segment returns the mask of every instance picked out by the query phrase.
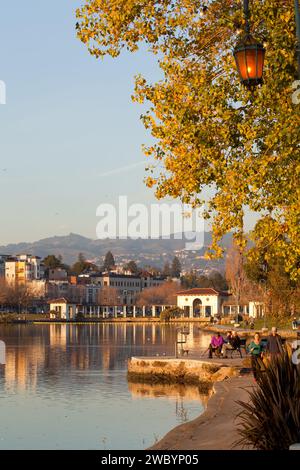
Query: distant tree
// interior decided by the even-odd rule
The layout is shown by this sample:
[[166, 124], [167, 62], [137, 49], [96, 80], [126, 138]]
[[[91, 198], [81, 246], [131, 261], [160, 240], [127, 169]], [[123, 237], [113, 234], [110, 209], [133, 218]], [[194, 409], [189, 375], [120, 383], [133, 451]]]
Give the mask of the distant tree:
[[213, 288], [219, 290], [228, 290], [228, 285], [226, 279], [219, 272], [215, 271], [208, 276], [200, 275], [193, 271], [192, 271], [182, 276], [181, 281], [182, 286], [187, 289], [192, 288]]
[[181, 270], [181, 264], [178, 258], [175, 256], [173, 259], [171, 267], [171, 276], [175, 278], [180, 278]]
[[167, 261], [164, 265], [163, 271], [163, 275], [167, 277], [170, 277], [171, 275], [171, 269], [169, 261], [168, 263]]
[[7, 300], [8, 289], [4, 278], [2, 279], [1, 277], [0, 282], [0, 305], [2, 306], [6, 304]]
[[267, 314], [277, 321], [294, 314], [300, 312], [300, 280], [292, 280], [284, 268], [284, 259], [276, 256], [269, 258], [268, 263], [265, 262], [263, 255], [260, 259], [254, 258], [250, 259], [248, 258], [245, 264], [245, 270], [247, 278], [256, 286], [256, 290], [260, 292], [263, 301], [264, 301]]
[[6, 303], [11, 308], [15, 309], [19, 312], [25, 308], [27, 308], [32, 302], [34, 297], [32, 291], [31, 287], [25, 284], [12, 284], [7, 286]]
[[228, 284], [225, 277], [219, 272], [218, 271], [214, 271], [209, 275], [208, 279], [211, 284], [210, 288], [211, 287], [212, 287], [217, 290], [224, 291], [228, 290]]
[[146, 265], [145, 267], [145, 271], [149, 272], [151, 275], [156, 276], [160, 276], [162, 274], [161, 270], [157, 267], [156, 266]]
[[139, 270], [139, 269], [135, 261], [131, 260], [131, 261], [127, 263], [124, 267], [125, 270], [129, 271], [133, 274], [138, 274]]
[[177, 301], [176, 294], [179, 290], [177, 282], [167, 281], [157, 287], [152, 287], [145, 289], [138, 295], [137, 300], [137, 305], [141, 306], [158, 305], [176, 305]]
[[57, 257], [56, 256], [52, 254], [53, 255], [48, 255], [48, 256], [44, 258], [43, 263], [44, 264], [46, 269], [54, 269], [62, 266], [62, 258], [61, 256]]
[[98, 296], [98, 301], [100, 305], [107, 306], [114, 306], [122, 304], [118, 289], [114, 287], [109, 286], [105, 286], [100, 289]]
[[104, 263], [104, 270], [109, 271], [115, 266], [115, 262], [113, 254], [110, 252], [112, 251], [108, 251], [105, 256]]
[[84, 263], [86, 260], [85, 255], [83, 253], [79, 253], [78, 257], [78, 261]]
[[97, 266], [87, 261], [82, 253], [81, 252], [78, 256], [78, 261], [73, 264], [71, 268], [71, 271], [77, 275], [79, 275], [89, 270], [96, 270], [97, 268]]
[[167, 322], [174, 318], [178, 318], [183, 317], [184, 313], [184, 310], [178, 307], [169, 307], [164, 310], [161, 311], [160, 316], [160, 320], [163, 322]]

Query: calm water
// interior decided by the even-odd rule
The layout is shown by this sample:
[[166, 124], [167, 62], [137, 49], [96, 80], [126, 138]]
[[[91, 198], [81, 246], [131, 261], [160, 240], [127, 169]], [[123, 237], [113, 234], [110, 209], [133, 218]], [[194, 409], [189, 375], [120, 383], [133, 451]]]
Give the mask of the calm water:
[[[169, 386], [154, 386], [128, 383], [126, 378], [128, 357], [135, 355], [173, 354], [176, 334], [175, 326], [118, 324], [96, 324], [92, 325], [0, 325], [0, 339], [6, 342], [6, 366], [0, 365], [0, 449], [143, 449], [152, 444], [176, 425], [194, 418], [202, 412], [206, 398], [200, 396], [197, 387]], [[191, 351], [207, 344], [208, 338], [200, 333], [197, 325], [191, 325], [188, 340]]]

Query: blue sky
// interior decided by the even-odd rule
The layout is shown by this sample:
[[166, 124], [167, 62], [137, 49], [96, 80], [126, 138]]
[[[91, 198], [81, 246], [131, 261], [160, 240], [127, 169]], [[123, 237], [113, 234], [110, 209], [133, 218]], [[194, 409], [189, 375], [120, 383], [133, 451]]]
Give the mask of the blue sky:
[[[153, 192], [145, 187], [143, 180], [145, 175], [141, 145], [150, 141], [139, 119], [142, 110], [140, 106], [131, 102], [135, 74], [140, 73], [153, 80], [159, 77], [159, 72], [153, 58], [144, 52], [133, 54], [124, 53], [116, 60], [105, 58], [103, 62], [90, 56], [85, 46], [75, 37], [75, 9], [82, 1], [54, 0], [45, 3], [38, 0], [18, 1], [12, 2], [1, 2], [0, 27], [0, 79], [7, 84], [7, 104], [0, 106], [0, 199], [0, 244], [22, 241], [32, 241], [49, 236], [66, 234], [73, 232], [94, 238], [97, 221], [95, 213], [98, 205], [104, 202], [116, 202], [118, 195], [128, 195], [129, 201], [149, 203], [155, 200]], [[113, 171], [128, 166], [129, 170]]]

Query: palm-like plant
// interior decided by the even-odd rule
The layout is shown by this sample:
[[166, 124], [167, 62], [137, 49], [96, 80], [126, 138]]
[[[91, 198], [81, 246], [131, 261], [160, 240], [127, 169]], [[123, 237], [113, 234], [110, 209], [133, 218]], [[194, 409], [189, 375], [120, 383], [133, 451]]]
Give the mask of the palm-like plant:
[[244, 409], [238, 414], [239, 424], [239, 434], [243, 437], [235, 444], [262, 450], [287, 450], [291, 444], [300, 442], [300, 372], [299, 367], [293, 364], [290, 352], [284, 350], [284, 353], [278, 357], [272, 359], [265, 372], [262, 373], [258, 379], [258, 387], [249, 393], [251, 400], [247, 403], [239, 401], [238, 404]]

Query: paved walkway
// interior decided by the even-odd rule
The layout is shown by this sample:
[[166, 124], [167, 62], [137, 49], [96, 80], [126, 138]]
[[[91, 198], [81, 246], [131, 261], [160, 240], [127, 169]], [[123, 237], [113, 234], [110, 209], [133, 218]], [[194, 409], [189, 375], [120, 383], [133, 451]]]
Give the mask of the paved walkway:
[[214, 386], [216, 392], [209, 400], [206, 411], [198, 418], [188, 423], [179, 426], [171, 431], [160, 441], [152, 447], [152, 449], [169, 450], [219, 450], [242, 449], [240, 448], [233, 445], [239, 438], [237, 431], [237, 424], [235, 418], [240, 409], [236, 402], [237, 400], [248, 401], [249, 397], [247, 391], [252, 389], [255, 385], [251, 373], [217, 383]]

